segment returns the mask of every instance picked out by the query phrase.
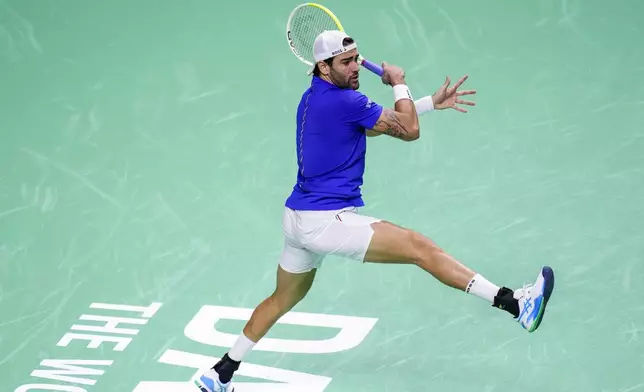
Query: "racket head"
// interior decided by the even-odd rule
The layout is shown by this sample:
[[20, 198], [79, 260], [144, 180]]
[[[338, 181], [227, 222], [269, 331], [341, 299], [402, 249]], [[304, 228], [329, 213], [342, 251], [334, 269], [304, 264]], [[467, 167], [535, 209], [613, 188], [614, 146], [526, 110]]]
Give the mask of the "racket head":
[[338, 30], [344, 32], [344, 29], [339, 19], [328, 8], [316, 3], [303, 3], [294, 8], [290, 14], [287, 22], [286, 31], [286, 37], [290, 48], [294, 55], [302, 62], [310, 67], [314, 67], [313, 48], [315, 39], [318, 35], [326, 30]]

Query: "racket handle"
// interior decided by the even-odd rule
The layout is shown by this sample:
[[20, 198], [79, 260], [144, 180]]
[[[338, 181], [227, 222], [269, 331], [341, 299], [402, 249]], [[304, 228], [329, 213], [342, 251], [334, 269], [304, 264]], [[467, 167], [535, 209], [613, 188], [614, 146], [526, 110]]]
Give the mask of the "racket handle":
[[383, 76], [383, 68], [378, 65], [372, 62], [365, 59], [362, 59], [362, 65], [367, 69], [379, 76]]

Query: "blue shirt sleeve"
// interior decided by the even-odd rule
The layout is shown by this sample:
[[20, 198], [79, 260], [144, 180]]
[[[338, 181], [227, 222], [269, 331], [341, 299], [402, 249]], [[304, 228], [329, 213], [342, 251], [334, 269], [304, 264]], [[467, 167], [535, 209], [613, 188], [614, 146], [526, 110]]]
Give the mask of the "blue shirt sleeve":
[[347, 122], [358, 125], [366, 129], [370, 129], [374, 127], [383, 110], [383, 107], [375, 102], [371, 101], [366, 95], [352, 89], [347, 95], [347, 96], [343, 103], [345, 107], [343, 108], [346, 114], [345, 118]]

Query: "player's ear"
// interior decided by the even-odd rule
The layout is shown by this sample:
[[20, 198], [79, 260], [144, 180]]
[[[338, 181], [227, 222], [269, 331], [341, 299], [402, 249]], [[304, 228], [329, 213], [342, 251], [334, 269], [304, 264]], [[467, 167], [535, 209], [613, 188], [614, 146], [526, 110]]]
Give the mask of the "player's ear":
[[319, 61], [317, 64], [319, 71], [320, 69], [320, 74], [327, 76], [329, 75], [330, 71], [330, 65], [325, 61]]

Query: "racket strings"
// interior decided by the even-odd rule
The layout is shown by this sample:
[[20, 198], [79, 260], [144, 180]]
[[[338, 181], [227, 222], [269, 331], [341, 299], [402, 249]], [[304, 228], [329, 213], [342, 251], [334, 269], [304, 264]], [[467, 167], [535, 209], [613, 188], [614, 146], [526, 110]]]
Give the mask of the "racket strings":
[[338, 27], [332, 18], [324, 11], [316, 7], [303, 7], [293, 16], [291, 30], [291, 38], [294, 44], [296, 51], [307, 61], [314, 63], [313, 53], [313, 49], [315, 38], [321, 33], [326, 30], [338, 30]]

